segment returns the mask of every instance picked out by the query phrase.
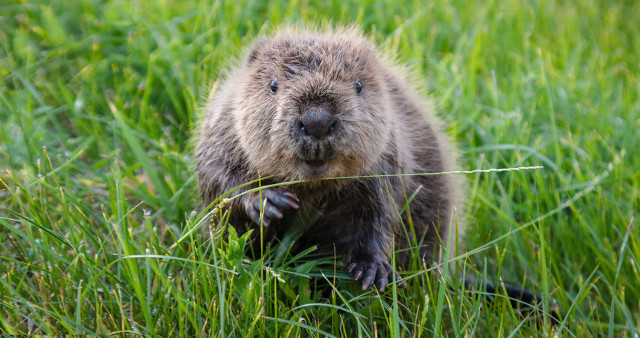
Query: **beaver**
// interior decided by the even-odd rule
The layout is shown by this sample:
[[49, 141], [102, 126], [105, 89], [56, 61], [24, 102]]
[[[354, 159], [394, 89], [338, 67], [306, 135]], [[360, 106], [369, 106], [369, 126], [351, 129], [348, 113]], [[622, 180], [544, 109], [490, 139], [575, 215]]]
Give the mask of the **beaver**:
[[[404, 283], [390, 265], [391, 250], [398, 249], [398, 266], [406, 266], [411, 255], [409, 247], [417, 248], [423, 263], [431, 264], [438, 261], [440, 247], [448, 240], [450, 224], [455, 224], [455, 208], [462, 209], [461, 180], [458, 175], [409, 175], [448, 172], [456, 169], [456, 151], [435, 114], [432, 104], [419, 92], [417, 84], [409, 80], [408, 72], [378, 50], [369, 39], [355, 29], [347, 28], [324, 31], [287, 28], [254, 44], [243, 61], [220, 80], [206, 103], [196, 151], [198, 179], [203, 202], [207, 205], [222, 194], [261, 177], [268, 177], [261, 185], [292, 181], [303, 182], [245, 194], [231, 200], [228, 220], [240, 234], [261, 225], [267, 237], [280, 237], [303, 215], [311, 215], [297, 244], [303, 246], [316, 245], [322, 250], [346, 255], [347, 272], [357, 280], [361, 280], [363, 291], [373, 285], [382, 290], [391, 282]], [[237, 190], [236, 195], [257, 185]]]

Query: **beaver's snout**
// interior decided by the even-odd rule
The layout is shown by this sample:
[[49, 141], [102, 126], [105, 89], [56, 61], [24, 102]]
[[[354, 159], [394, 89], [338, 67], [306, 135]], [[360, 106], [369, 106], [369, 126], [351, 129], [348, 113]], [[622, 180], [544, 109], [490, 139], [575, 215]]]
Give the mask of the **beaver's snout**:
[[337, 126], [337, 118], [327, 110], [323, 108], [318, 108], [316, 109], [311, 109], [297, 120], [297, 128], [302, 135], [317, 139], [321, 139], [325, 138], [333, 133]]

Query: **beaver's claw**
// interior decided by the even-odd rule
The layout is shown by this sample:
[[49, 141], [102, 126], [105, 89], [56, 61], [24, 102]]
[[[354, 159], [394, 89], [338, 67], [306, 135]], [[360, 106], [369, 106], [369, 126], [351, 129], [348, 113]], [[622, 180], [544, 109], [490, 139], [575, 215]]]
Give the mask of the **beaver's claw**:
[[[249, 199], [246, 205], [247, 213], [248, 215], [255, 224], [263, 224], [265, 227], [269, 225], [272, 220], [283, 218], [283, 211], [290, 209], [299, 209], [299, 200], [295, 195], [280, 188], [274, 188], [272, 189], [266, 189], [261, 191], [261, 194], [255, 193]], [[260, 216], [263, 210], [263, 214], [262, 223]]]
[[406, 287], [406, 284], [397, 272], [393, 271], [390, 265], [385, 259], [375, 258], [375, 257], [366, 259], [361, 257], [356, 256], [349, 258], [348, 263], [347, 272], [357, 281], [362, 279], [362, 289], [364, 290], [368, 289], [371, 285], [375, 285], [382, 292], [388, 284], [393, 282], [397, 282], [399, 287]]

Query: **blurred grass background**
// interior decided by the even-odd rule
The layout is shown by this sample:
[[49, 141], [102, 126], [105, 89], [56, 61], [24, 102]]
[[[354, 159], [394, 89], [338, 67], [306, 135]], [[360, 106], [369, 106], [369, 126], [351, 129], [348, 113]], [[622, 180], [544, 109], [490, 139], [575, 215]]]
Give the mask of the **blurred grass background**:
[[[396, 1], [38, 1], [6, 0], [0, 3], [0, 302], [0, 332], [12, 334], [103, 334], [111, 332], [152, 335], [362, 335], [369, 336], [554, 334], [578, 336], [637, 336], [640, 329], [640, 232], [638, 228], [640, 101], [640, 2], [628, 1]], [[504, 281], [534, 289], [547, 297], [541, 309], [550, 313], [554, 300], [561, 310], [561, 325], [551, 327], [549, 317], [519, 316], [503, 298], [490, 303], [442, 276], [407, 270], [408, 289], [360, 292], [343, 274], [327, 270], [334, 258], [267, 256], [257, 261], [242, 260], [243, 239], [201, 236], [200, 228], [208, 228], [198, 197], [190, 137], [211, 84], [254, 40], [284, 24], [316, 23], [355, 24], [412, 69], [435, 101], [461, 151], [464, 170], [541, 165], [543, 170], [472, 175], [468, 177], [468, 231], [463, 243], [471, 252], [463, 267], [496, 282]]]

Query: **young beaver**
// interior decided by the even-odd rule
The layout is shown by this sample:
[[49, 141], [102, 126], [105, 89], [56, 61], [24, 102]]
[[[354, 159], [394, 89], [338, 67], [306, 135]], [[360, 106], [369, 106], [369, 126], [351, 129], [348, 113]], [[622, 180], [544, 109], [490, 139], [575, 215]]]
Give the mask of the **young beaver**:
[[441, 243], [446, 243], [455, 206], [461, 207], [458, 196], [460, 181], [457, 175], [396, 176], [352, 178], [358, 176], [445, 172], [455, 169], [456, 155], [429, 103], [423, 100], [403, 70], [391, 64], [365, 37], [351, 29], [323, 32], [288, 29], [260, 42], [249, 52], [246, 60], [219, 83], [217, 92], [209, 98], [201, 127], [197, 152], [199, 181], [203, 203], [208, 204], [222, 194], [259, 177], [273, 176], [261, 185], [297, 180], [306, 182], [261, 191], [262, 201], [258, 193], [246, 194], [232, 201], [229, 222], [241, 233], [262, 223], [266, 235], [279, 237], [302, 215], [312, 215], [299, 243], [346, 255], [347, 270], [357, 280], [361, 279], [363, 290], [374, 284], [381, 290], [397, 278], [389, 263], [393, 247], [402, 251], [398, 254], [400, 266], [407, 263], [410, 245], [419, 245], [421, 258], [429, 264], [436, 260]]

